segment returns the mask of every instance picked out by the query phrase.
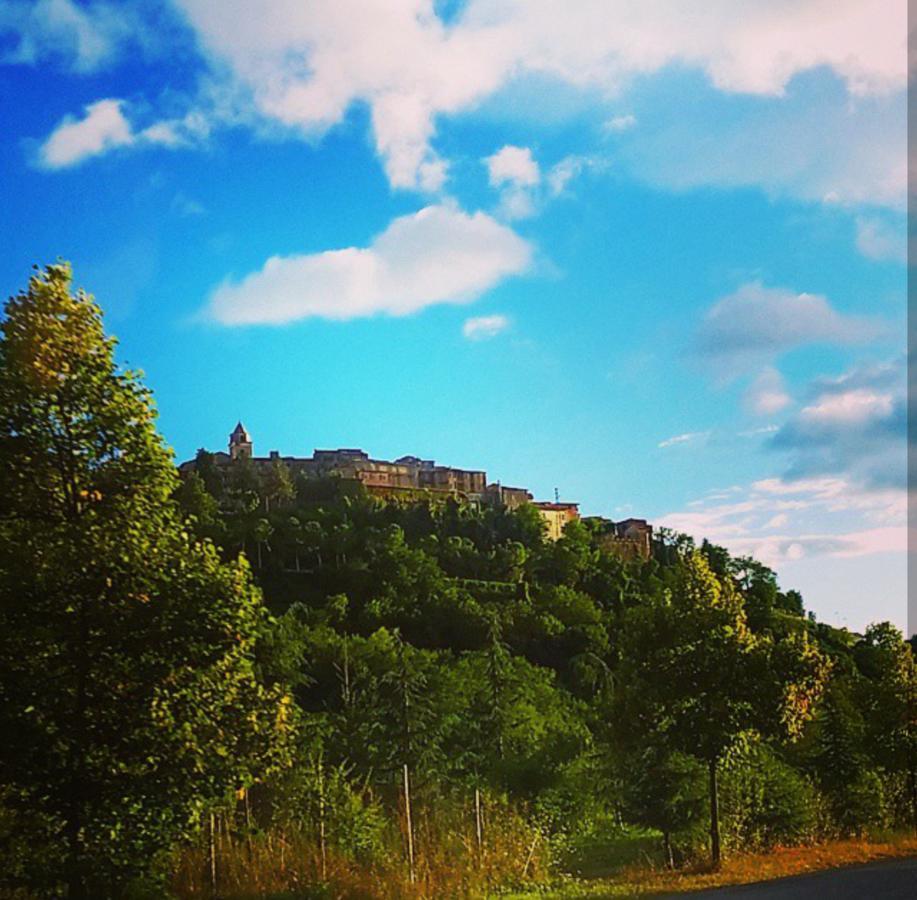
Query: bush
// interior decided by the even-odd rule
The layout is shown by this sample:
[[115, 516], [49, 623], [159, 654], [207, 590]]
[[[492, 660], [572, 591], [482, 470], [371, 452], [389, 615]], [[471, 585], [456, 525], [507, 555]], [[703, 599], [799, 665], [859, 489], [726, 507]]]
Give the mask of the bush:
[[782, 760], [765, 744], [758, 743], [732, 754], [724, 767], [721, 785], [721, 804], [725, 838], [735, 848], [759, 849], [800, 841], [813, 836], [816, 829], [816, 797], [814, 788], [802, 774]]
[[861, 836], [866, 829], [884, 826], [884, 794], [882, 782], [879, 776], [874, 770], [864, 769], [846, 784], [837, 786], [828, 796], [835, 825], [841, 834]]
[[321, 756], [312, 756], [291, 769], [272, 787], [273, 818], [278, 823], [306, 835], [313, 835], [317, 841], [320, 825], [324, 823], [326, 846], [345, 857], [362, 862], [373, 862], [384, 857], [387, 849], [386, 834], [389, 824], [381, 804], [369, 789], [351, 780], [344, 765], [329, 766], [321, 761]]

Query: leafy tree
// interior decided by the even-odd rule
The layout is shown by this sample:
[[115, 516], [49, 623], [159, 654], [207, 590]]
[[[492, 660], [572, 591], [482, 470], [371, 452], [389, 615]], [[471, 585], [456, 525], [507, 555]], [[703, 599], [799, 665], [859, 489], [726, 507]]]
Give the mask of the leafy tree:
[[194, 463], [194, 470], [201, 478], [207, 491], [218, 501], [222, 498], [224, 487], [223, 476], [214, 461], [213, 454], [202, 448], [197, 451]]
[[197, 526], [202, 529], [208, 529], [216, 524], [219, 510], [217, 502], [211, 493], [207, 490], [204, 480], [195, 470], [182, 479], [175, 493], [175, 497], [182, 511], [188, 516], [193, 518]]
[[917, 667], [910, 644], [904, 640], [900, 631], [889, 623], [880, 623], [867, 628], [863, 639], [854, 648], [854, 658], [863, 677], [858, 683], [856, 700], [864, 720], [864, 749], [874, 765], [886, 773], [903, 781], [900, 806], [907, 812], [898, 816], [917, 830]]
[[8, 300], [0, 332], [0, 729], [0, 780], [10, 789], [6, 801], [15, 815], [41, 819], [43, 867], [25, 866], [31, 883], [43, 878], [47, 890], [63, 880], [71, 898], [118, 895], [125, 880], [148, 868], [157, 853], [191, 831], [205, 804], [249, 782], [279, 761], [294, 712], [280, 689], [265, 689], [255, 677], [253, 650], [267, 620], [244, 561], [223, 565], [211, 545], [191, 542], [172, 497], [177, 475], [156, 430], [150, 396], [135, 373], [119, 370], [114, 361], [115, 340], [104, 335], [100, 311], [88, 294], [70, 292], [71, 269], [59, 263], [34, 274], [26, 292]]
[[827, 797], [835, 827], [843, 834], [861, 834], [867, 827], [878, 824], [882, 818], [883, 794], [882, 785], [865, 749], [866, 728], [863, 713], [854, 700], [853, 677], [833, 679], [817, 719], [812, 760], [817, 781]]
[[[701, 552], [693, 551], [682, 560], [670, 599], [633, 608], [627, 617], [621, 676], [623, 682], [617, 715], [626, 742], [639, 744], [642, 735], [659, 735], [671, 748], [702, 758], [708, 766], [711, 859], [718, 866], [720, 859], [718, 768], [724, 754], [747, 732], [756, 728], [798, 730], [820, 692], [823, 675], [820, 657], [814, 651], [794, 653], [791, 645], [782, 645], [778, 666], [771, 643], [754, 635], [748, 627], [742, 597], [729, 580], [719, 581]], [[762, 679], [769, 689], [762, 694]]]
[[662, 832], [664, 857], [668, 867], [673, 868], [675, 864], [672, 839], [673, 835], [689, 833], [706, 822], [706, 774], [703, 764], [694, 757], [677, 752], [671, 753], [656, 745], [627, 760], [625, 776], [623, 780], [625, 809], [630, 821]]
[[271, 507], [283, 506], [289, 503], [295, 495], [295, 489], [287, 466], [281, 459], [273, 459], [267, 472], [261, 489], [265, 499], [266, 510], [270, 511]]

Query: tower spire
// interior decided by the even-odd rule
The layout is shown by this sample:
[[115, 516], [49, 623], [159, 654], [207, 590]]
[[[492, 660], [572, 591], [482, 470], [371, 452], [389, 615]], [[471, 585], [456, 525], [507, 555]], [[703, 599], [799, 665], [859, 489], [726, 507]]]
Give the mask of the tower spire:
[[240, 420], [229, 436], [229, 454], [232, 459], [251, 458], [253, 454], [253, 444], [249, 434]]

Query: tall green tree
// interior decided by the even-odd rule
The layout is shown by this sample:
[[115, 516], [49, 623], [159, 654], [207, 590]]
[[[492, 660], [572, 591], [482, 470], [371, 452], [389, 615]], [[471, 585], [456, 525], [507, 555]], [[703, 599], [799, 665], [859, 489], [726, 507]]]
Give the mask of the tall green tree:
[[626, 619], [617, 718], [626, 743], [639, 746], [641, 739], [664, 740], [670, 750], [691, 754], [706, 762], [708, 773], [711, 860], [716, 867], [720, 861], [718, 774], [723, 755], [750, 729], [798, 731], [820, 693], [825, 673], [820, 656], [806, 645], [780, 644], [778, 653], [768, 639], [756, 636], [748, 626], [743, 599], [729, 578], [718, 580], [702, 552], [692, 551], [682, 558], [671, 594], [660, 602], [633, 607]]
[[917, 664], [910, 644], [904, 640], [902, 633], [889, 622], [871, 625], [855, 649], [855, 658], [865, 678], [858, 693], [864, 716], [866, 749], [874, 764], [887, 773], [905, 780], [901, 806], [906, 810], [910, 825], [917, 831]]
[[155, 429], [152, 398], [135, 373], [117, 368], [114, 339], [104, 334], [100, 310], [88, 294], [71, 292], [71, 268], [61, 263], [35, 273], [26, 291], [8, 301], [0, 330], [0, 734], [0, 779], [7, 787], [7, 805], [24, 827], [34, 827], [35, 853], [45, 851], [45, 865], [8, 866], [6, 875], [49, 890], [66, 883], [69, 898], [115, 896], [163, 850], [192, 830], [206, 804], [251, 781], [282, 760], [284, 740], [295, 716], [281, 688], [265, 689], [255, 677], [254, 648], [267, 619], [244, 560], [224, 565], [211, 545], [191, 541], [173, 497], [177, 482], [170, 456]]
[[688, 832], [704, 822], [706, 793], [704, 765], [696, 758], [678, 752], [668, 753], [659, 745], [651, 745], [640, 754], [627, 759], [627, 774], [624, 780], [624, 803], [629, 820], [662, 833], [664, 859], [668, 868], [675, 868], [672, 835]]

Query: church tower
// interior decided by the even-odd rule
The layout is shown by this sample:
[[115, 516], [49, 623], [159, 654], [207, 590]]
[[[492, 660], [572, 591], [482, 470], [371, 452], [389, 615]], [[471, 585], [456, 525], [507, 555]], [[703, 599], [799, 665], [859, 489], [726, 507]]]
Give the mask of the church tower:
[[232, 460], [246, 458], [251, 458], [253, 453], [253, 446], [251, 438], [240, 420], [229, 437], [229, 454]]

